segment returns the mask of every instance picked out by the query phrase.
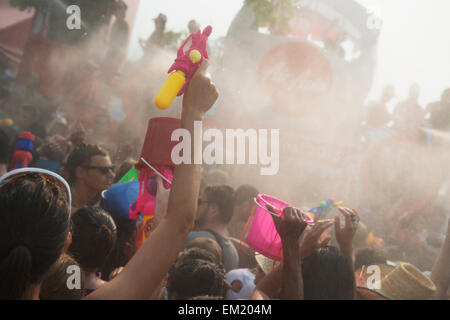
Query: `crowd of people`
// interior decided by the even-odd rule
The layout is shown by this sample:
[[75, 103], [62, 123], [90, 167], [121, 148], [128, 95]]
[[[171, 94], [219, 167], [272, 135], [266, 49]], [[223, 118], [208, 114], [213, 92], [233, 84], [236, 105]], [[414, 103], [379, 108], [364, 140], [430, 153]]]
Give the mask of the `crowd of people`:
[[431, 102], [423, 108], [419, 103], [421, 91], [419, 84], [415, 83], [410, 86], [407, 98], [396, 105], [392, 112], [389, 112], [388, 105], [396, 95], [395, 87], [391, 85], [384, 87], [380, 98], [369, 103], [365, 120], [366, 125], [373, 127], [394, 126], [395, 128], [411, 138], [419, 138], [425, 136], [424, 132], [419, 129], [424, 128], [432, 128], [436, 130], [447, 130], [450, 118], [449, 114], [450, 100], [450, 88], [445, 89], [441, 95], [440, 100]]
[[[398, 299], [405, 300], [450, 299], [450, 223], [447, 212], [438, 208], [430, 221], [419, 221], [422, 217], [417, 211], [398, 220], [398, 233], [390, 239], [375, 238], [371, 224], [362, 220], [358, 210], [339, 206], [333, 219], [317, 220], [308, 225], [307, 212], [287, 206], [279, 216], [274, 207], [267, 206], [267, 211], [273, 213], [273, 222], [282, 242], [283, 256], [280, 262], [257, 253], [243, 241], [255, 209], [254, 199], [263, 191], [248, 183], [233, 189], [224, 173], [204, 175], [200, 164], [182, 164], [175, 167], [170, 190], [165, 187], [161, 178], [157, 177], [155, 218], [148, 238], [140, 245], [136, 244], [143, 220], [130, 218], [129, 211], [115, 204], [120, 200], [104, 196], [137, 163], [143, 139], [130, 140], [128, 135], [117, 134], [110, 140], [111, 127], [110, 118], [98, 113], [91, 128], [70, 124], [65, 115], [56, 108], [40, 108], [41, 98], [31, 82], [22, 87], [28, 102], [11, 99], [12, 93], [1, 92], [2, 109], [11, 113], [12, 125], [5, 123], [0, 126], [0, 284], [0, 299], [139, 299], [172, 300], [186, 299], [249, 300], [379, 300]], [[450, 88], [443, 93], [440, 101], [431, 103], [426, 110], [418, 104], [420, 89], [418, 85], [413, 85], [406, 100], [400, 103], [393, 113], [388, 112], [386, 105], [394, 96], [394, 88], [386, 87], [380, 100], [370, 104], [366, 124], [372, 127], [388, 126], [392, 121], [399, 130], [420, 136], [420, 128], [428, 126], [438, 130], [447, 130], [450, 123]], [[218, 90], [207, 75], [208, 62], [204, 61], [188, 85], [182, 104], [181, 126], [194, 136], [194, 121], [201, 121], [219, 97]], [[152, 45], [164, 46], [167, 40], [164, 33], [167, 17], [161, 13], [155, 20], [156, 32], [142, 45], [147, 55]], [[124, 34], [128, 31], [123, 19], [125, 7], [120, 7], [115, 33]], [[68, 286], [74, 265], [80, 269], [80, 286]], [[15, 152], [27, 150], [22, 155], [18, 170]], [[109, 57], [113, 59], [124, 52], [111, 49]], [[126, 41], [120, 38], [113, 45], [121, 48]], [[190, 26], [192, 32], [200, 28], [193, 19]], [[372, 267], [379, 269], [379, 279], [370, 278], [375, 274]], [[418, 235], [424, 231], [428, 233], [425, 241]], [[126, 128], [114, 128], [118, 133]], [[22, 136], [23, 131], [32, 135]]]

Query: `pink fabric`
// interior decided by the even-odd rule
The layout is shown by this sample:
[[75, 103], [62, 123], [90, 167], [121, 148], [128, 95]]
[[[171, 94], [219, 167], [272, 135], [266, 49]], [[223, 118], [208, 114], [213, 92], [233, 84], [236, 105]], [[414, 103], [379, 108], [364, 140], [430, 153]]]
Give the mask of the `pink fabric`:
[[[129, 212], [130, 219], [137, 219], [141, 214], [145, 216], [151, 216], [154, 214], [155, 204], [155, 197], [146, 191], [145, 185], [151, 177], [158, 175], [150, 168], [145, 168], [140, 171], [139, 176], [139, 195], [135, 203], [135, 204], [130, 205], [130, 214]], [[155, 169], [162, 174], [166, 178], [171, 181], [173, 180], [173, 173], [171, 168], [167, 167], [163, 167], [155, 166]], [[169, 188], [170, 184], [164, 181], [163, 183], [165, 188]]]

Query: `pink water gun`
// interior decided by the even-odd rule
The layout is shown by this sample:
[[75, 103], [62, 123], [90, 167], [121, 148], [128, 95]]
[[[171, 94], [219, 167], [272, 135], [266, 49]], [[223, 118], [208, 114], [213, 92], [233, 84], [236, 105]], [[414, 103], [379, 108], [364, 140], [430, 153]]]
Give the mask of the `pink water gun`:
[[[207, 42], [208, 38], [212, 32], [212, 26], [207, 26], [202, 33], [199, 29], [196, 33], [191, 34], [182, 44], [177, 53], [177, 58], [169, 70], [170, 75], [158, 94], [155, 99], [156, 106], [161, 109], [167, 109], [171, 104], [177, 95], [181, 96], [184, 92], [186, 86], [194, 75], [203, 59], [208, 59], [207, 46]], [[191, 44], [188, 50], [184, 52], [184, 48], [190, 39], [191, 40]]]

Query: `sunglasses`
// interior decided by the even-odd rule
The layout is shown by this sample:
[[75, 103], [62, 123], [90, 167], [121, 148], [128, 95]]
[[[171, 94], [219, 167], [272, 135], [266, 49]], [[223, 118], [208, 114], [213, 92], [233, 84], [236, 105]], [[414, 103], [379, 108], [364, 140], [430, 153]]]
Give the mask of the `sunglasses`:
[[114, 173], [114, 168], [113, 166], [109, 167], [95, 166], [85, 166], [84, 168], [89, 170], [90, 169], [98, 170], [99, 171], [103, 174], [105, 175], [109, 173], [110, 171]]
[[61, 188], [66, 191], [70, 211], [72, 201], [70, 188], [66, 180], [59, 175], [53, 172], [44, 169], [36, 168], [23, 168], [13, 170], [0, 177], [0, 187], [8, 183], [13, 182], [20, 177], [27, 176], [28, 179], [35, 181], [39, 181], [43, 179], [48, 183], [53, 186]]

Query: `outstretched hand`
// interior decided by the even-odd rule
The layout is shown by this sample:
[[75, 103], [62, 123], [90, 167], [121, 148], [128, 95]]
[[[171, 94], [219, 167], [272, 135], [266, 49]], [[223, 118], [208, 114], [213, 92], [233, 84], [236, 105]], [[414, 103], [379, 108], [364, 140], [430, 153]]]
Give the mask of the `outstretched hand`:
[[335, 231], [336, 239], [341, 249], [346, 249], [351, 247], [353, 239], [356, 233], [359, 222], [359, 216], [356, 210], [352, 209], [345, 208], [339, 207], [339, 211], [345, 218], [345, 223], [344, 227], [340, 227], [340, 219], [339, 215], [335, 215]]
[[[273, 219], [276, 229], [280, 236], [282, 240], [286, 239], [293, 240], [293, 239], [297, 240], [304, 231], [307, 226], [307, 220], [304, 213], [296, 208], [288, 207], [283, 210], [283, 215], [279, 216], [272, 215]], [[266, 207], [272, 212], [276, 211], [270, 206]]]
[[[282, 216], [272, 215], [275, 226], [277, 231], [280, 235], [283, 247], [283, 261], [282, 282], [280, 296], [281, 300], [301, 300], [304, 298], [302, 272], [298, 249], [298, 242], [299, 238], [305, 230], [307, 226], [307, 219], [305, 213], [295, 208], [288, 207], [283, 210]], [[267, 206], [270, 211], [274, 213], [273, 207]]]
[[301, 257], [305, 257], [314, 250], [320, 248], [324, 246], [328, 243], [331, 238], [331, 235], [324, 232], [334, 224], [334, 220], [318, 220], [305, 236], [301, 242], [299, 248]]

